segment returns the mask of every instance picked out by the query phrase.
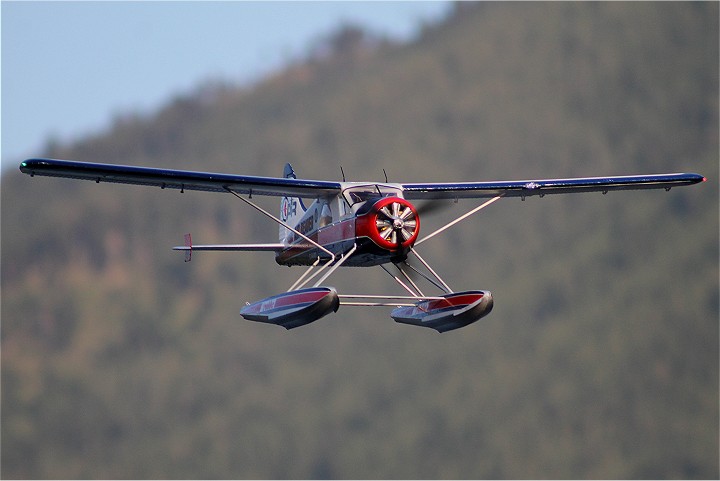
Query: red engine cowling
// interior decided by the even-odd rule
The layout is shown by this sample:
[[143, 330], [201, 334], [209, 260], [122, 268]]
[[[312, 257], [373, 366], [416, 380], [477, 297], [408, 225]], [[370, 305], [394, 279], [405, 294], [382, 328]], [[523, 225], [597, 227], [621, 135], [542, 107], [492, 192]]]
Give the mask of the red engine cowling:
[[356, 222], [356, 236], [361, 237], [368, 237], [378, 246], [391, 251], [398, 251], [412, 246], [418, 237], [420, 225], [419, 215], [416, 208], [407, 200], [397, 197], [386, 197], [377, 201], [368, 212], [357, 217]]

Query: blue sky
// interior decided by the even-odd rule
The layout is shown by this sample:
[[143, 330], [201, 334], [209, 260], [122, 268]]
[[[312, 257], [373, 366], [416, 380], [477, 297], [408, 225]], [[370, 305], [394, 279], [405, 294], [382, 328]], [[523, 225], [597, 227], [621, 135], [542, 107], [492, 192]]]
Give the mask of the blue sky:
[[441, 18], [450, 8], [449, 2], [25, 2], [1, 1], [2, 28], [1, 122], [2, 136], [2, 169], [10, 167], [26, 157], [37, 156], [49, 137], [66, 141], [101, 131], [109, 126], [113, 117], [123, 113], [152, 111], [177, 94], [189, 91], [204, 81], [219, 79], [246, 84], [278, 69], [289, 60], [302, 57], [312, 43], [344, 22], [357, 23], [395, 39], [406, 40], [416, 34], [420, 25]]

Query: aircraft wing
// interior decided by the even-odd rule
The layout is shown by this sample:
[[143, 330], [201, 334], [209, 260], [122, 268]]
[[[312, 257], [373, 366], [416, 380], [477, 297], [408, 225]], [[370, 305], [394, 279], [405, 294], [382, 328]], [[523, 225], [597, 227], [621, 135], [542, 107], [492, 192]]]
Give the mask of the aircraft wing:
[[[278, 196], [318, 197], [338, 194], [342, 187], [339, 182], [226, 174], [176, 170], [49, 159], [29, 159], [21, 163], [20, 170], [27, 174], [89, 180], [97, 182], [108, 182], [154, 186], [182, 190], [194, 190], [220, 192], [231, 190], [238, 193]], [[581, 192], [604, 192], [615, 190], [656, 189], [695, 184], [706, 180], [702, 175], [691, 173], [667, 174], [511, 181], [435, 183], [401, 183], [405, 198], [410, 200], [423, 199], [487, 198], [501, 195], [507, 197], [525, 197], [539, 195]]]
[[29, 159], [21, 163], [20, 170], [24, 173], [31, 175], [58, 177], [106, 182], [142, 185], [181, 190], [194, 190], [216, 192], [228, 192], [228, 189], [238, 193], [277, 196], [313, 197], [338, 194], [342, 186], [337, 182], [225, 174], [152, 168], [49, 159]]
[[598, 177], [561, 179], [481, 182], [436, 183], [409, 183], [401, 184], [404, 191], [404, 197], [409, 200], [424, 199], [488, 198], [497, 196], [516, 197], [542, 196], [548, 194], [554, 194], [588, 192], [605, 192], [617, 190], [660, 189], [669, 189], [676, 186], [692, 185], [707, 180], [702, 175], [691, 173], [676, 173], [669, 174]]

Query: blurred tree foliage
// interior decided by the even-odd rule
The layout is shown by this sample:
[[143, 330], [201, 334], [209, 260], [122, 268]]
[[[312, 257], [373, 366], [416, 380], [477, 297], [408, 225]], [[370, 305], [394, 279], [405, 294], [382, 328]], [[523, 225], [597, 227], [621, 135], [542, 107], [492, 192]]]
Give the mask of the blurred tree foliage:
[[[718, 478], [718, 3], [484, 3], [460, 4], [441, 23], [425, 26], [418, 40], [401, 45], [380, 41], [352, 26], [343, 26], [323, 47], [252, 88], [217, 81], [175, 98], [155, 114], [119, 116], [110, 131], [38, 153], [59, 158], [277, 176], [287, 161], [307, 178], [340, 179], [340, 165], [355, 180], [382, 179], [383, 167], [392, 181], [447, 181], [697, 171], [711, 180], [693, 188], [504, 201], [421, 248], [456, 289], [487, 288], [495, 292], [496, 310], [482, 322], [446, 335], [394, 323], [384, 311], [346, 309], [295, 332], [243, 321], [237, 312], [241, 304], [287, 288], [296, 272], [277, 266], [269, 255], [206, 253], [187, 265], [169, 249], [191, 230], [199, 242], [273, 241], [278, 229], [228, 196], [36, 178], [5, 171], [2, 177], [2, 478]], [[381, 271], [347, 269], [331, 280], [344, 291], [367, 292], [396, 289]], [[463, 203], [424, 223], [425, 230], [474, 205]]]

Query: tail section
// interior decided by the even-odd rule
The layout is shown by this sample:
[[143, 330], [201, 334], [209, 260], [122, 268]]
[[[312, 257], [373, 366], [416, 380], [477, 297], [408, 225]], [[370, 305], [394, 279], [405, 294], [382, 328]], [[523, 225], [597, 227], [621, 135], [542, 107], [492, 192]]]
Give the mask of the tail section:
[[[291, 226], [295, 227], [299, 222], [306, 210], [300, 198], [296, 197], [290, 197], [286, 196], [281, 199], [279, 219]], [[290, 239], [293, 235], [292, 231], [281, 225], [279, 228], [279, 239], [281, 243], [288, 244]], [[289, 163], [284, 166], [283, 178], [291, 178], [295, 179], [296, 175], [291, 165]]]

